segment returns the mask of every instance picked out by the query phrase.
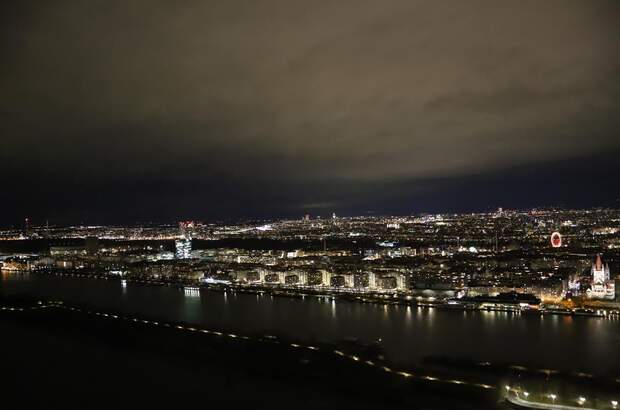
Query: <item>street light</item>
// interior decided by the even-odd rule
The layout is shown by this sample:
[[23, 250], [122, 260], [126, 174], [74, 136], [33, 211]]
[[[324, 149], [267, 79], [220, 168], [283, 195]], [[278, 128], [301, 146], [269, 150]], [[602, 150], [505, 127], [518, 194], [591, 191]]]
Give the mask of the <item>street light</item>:
[[584, 404], [586, 402], [586, 398], [585, 398], [581, 396], [580, 396], [577, 401], [580, 406]]
[[618, 405], [618, 401], [617, 400], [613, 400], [612, 399], [611, 404], [614, 410], [615, 409], [616, 409]]
[[523, 393], [526, 399], [528, 398], [529, 394], [529, 392], [525, 391]]
[[554, 405], [555, 403], [555, 399], [558, 397], [554, 394], [549, 394], [549, 397], [552, 399], [553, 403]]

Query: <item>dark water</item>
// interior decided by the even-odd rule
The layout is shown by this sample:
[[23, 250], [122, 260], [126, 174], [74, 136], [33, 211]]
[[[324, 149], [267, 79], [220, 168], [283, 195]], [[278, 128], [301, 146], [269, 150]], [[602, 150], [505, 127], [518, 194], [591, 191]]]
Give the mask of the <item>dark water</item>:
[[620, 373], [620, 321], [599, 318], [551, 316], [521, 316], [507, 313], [489, 312], [466, 312], [398, 306], [387, 306], [340, 301], [324, 301], [313, 298], [297, 299], [234, 293], [221, 293], [202, 290], [199, 296], [187, 296], [182, 289], [128, 283], [126, 289], [117, 281], [3, 273], [0, 283], [0, 292], [5, 295], [26, 294], [44, 299], [60, 299], [69, 304], [86, 304], [105, 310], [126, 312], [158, 320], [185, 321], [213, 329], [223, 329], [243, 334], [261, 332], [286, 336], [300, 340], [335, 341], [353, 337], [368, 342], [381, 338], [389, 359], [403, 363], [414, 363], [430, 355], [494, 362], [507, 362], [532, 367], [585, 372], [599, 375]]

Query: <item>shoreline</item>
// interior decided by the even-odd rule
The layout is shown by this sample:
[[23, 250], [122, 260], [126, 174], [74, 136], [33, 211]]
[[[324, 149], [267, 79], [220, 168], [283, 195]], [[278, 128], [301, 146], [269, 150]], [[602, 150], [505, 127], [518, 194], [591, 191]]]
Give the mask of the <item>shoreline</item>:
[[[478, 363], [439, 357], [429, 357], [417, 365], [397, 364], [383, 359], [378, 351], [371, 346], [345, 340], [336, 342], [306, 341], [260, 333], [244, 333], [238, 329], [213, 329], [183, 322], [155, 320], [149, 317], [110, 310], [99, 310], [82, 304], [68, 305], [60, 301], [37, 301], [33, 299], [9, 297], [0, 299], [0, 327], [13, 323], [20, 325], [35, 326], [38, 332], [61, 334], [69, 335], [72, 352], [74, 343], [82, 344], [86, 335], [88, 343], [98, 339], [117, 355], [119, 348], [122, 356], [128, 342], [131, 348], [135, 348], [137, 338], [150, 345], [149, 351], [159, 356], [161, 347], [153, 347], [152, 343], [165, 345], [164, 354], [173, 350], [175, 355], [182, 351], [192, 368], [197, 359], [208, 367], [211, 362], [202, 356], [206, 349], [215, 351], [215, 355], [226, 363], [234, 361], [232, 372], [246, 372], [245, 368], [254, 368], [257, 364], [271, 366], [279, 370], [284, 363], [294, 363], [302, 368], [301, 372], [316, 367], [318, 374], [323, 375], [326, 368], [340, 373], [345, 368], [347, 379], [353, 379], [373, 385], [381, 383], [402, 394], [412, 389], [424, 395], [428, 392], [432, 397], [437, 392], [450, 392], [465, 396], [487, 407], [495, 403], [507, 378], [514, 379], [517, 374], [520, 381], [535, 385], [552, 373], [559, 380], [578, 380], [586, 386], [590, 383], [610, 386], [620, 381], [598, 377], [558, 373], [550, 370], [532, 369], [488, 363]], [[171, 348], [170, 343], [183, 349]], [[179, 358], [174, 358], [177, 366]]]
[[326, 288], [279, 285], [267, 286], [248, 284], [183, 282], [149, 279], [127, 278], [94, 273], [81, 273], [46, 271], [16, 271], [2, 270], [2, 273], [28, 275], [28, 274], [106, 280], [155, 286], [166, 286], [197, 291], [201, 289], [218, 292], [224, 292], [228, 291], [251, 294], [265, 294], [275, 297], [299, 298], [303, 299], [307, 297], [328, 300], [343, 300], [352, 302], [382, 305], [393, 305], [430, 308], [463, 312], [497, 312], [515, 314], [522, 316], [555, 316], [588, 317], [615, 320], [620, 319], [620, 308], [606, 308], [578, 307], [571, 309], [564, 309], [552, 307], [547, 307], [543, 304], [539, 307], [524, 307], [504, 303], [494, 307], [487, 302], [480, 303], [471, 301], [453, 303], [453, 300], [417, 297], [396, 292], [365, 292], [346, 290], [334, 288]]

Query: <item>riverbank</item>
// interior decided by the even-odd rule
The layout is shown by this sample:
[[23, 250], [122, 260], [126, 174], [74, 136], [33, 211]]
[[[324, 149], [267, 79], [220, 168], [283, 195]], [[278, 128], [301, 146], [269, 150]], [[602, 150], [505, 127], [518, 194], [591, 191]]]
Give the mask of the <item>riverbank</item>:
[[3, 367], [6, 381], [3, 385], [3, 395], [16, 399], [24, 407], [31, 405], [54, 405], [92, 407], [106, 403], [152, 405], [159, 407], [165, 403], [235, 404], [274, 408], [384, 408], [389, 409], [412, 408], [430, 409], [439, 408], [473, 409], [494, 407], [496, 390], [491, 386], [433, 380], [430, 375], [426, 378], [324, 345], [311, 346], [267, 335], [248, 335], [200, 328], [180, 323], [170, 323], [65, 305], [57, 301], [15, 305], [5, 299], [1, 304], [10, 309], [0, 310], [0, 326], [3, 336]]
[[347, 300], [353, 302], [431, 308], [461, 311], [481, 311], [510, 313], [520, 315], [533, 315], [584, 316], [620, 320], [620, 305], [612, 304], [599, 304], [579, 306], [568, 308], [555, 305], [525, 306], [515, 304], [462, 301], [457, 299], [414, 296], [403, 292], [392, 291], [374, 292], [350, 289], [287, 285], [270, 285], [218, 283], [182, 282], [140, 278], [126, 278], [82, 271], [77, 272], [63, 271], [46, 271], [40, 270], [27, 272], [11, 271], [2, 271], [6, 274], [26, 274], [49, 275], [61, 277], [84, 278], [111, 280], [125, 283], [136, 283], [155, 286], [169, 286], [198, 291], [204, 289], [220, 292], [234, 292], [292, 298], [316, 298], [324, 300]]
[[[382, 359], [381, 352], [353, 342], [311, 344], [271, 335], [247, 334], [229, 329], [208, 329], [191, 324], [160, 321], [116, 312], [94, 310], [86, 306], [71, 306], [59, 301], [37, 301], [20, 298], [0, 298], [0, 330], [3, 334], [4, 360], [5, 375], [9, 375], [4, 391], [20, 397], [22, 405], [62, 404], [65, 408], [98, 397], [122, 396], [123, 404], [161, 405], [162, 401], [247, 404], [260, 408], [266, 407], [329, 408], [336, 406], [359, 408], [449, 408], [460, 409], [483, 408], [504, 408], [502, 382], [508, 373], [518, 374], [518, 382], [540, 387], [546, 378], [537, 370], [430, 357], [425, 366], [414, 369], [399, 367]], [[589, 383], [598, 386], [618, 382], [613, 380], [594, 379], [590, 376], [580, 382], [583, 392]], [[572, 375], [555, 374], [565, 384]], [[27, 395], [34, 389], [37, 395]]]
[[[1, 277], [0, 294], [13, 299], [21, 294], [23, 301], [20, 308], [14, 304], [3, 313], [28, 313], [28, 299], [43, 302], [38, 308], [48, 312], [65, 310], [98, 321], [122, 322], [130, 326], [139, 326], [220, 339], [233, 343], [242, 342], [263, 344], [275, 340], [283, 348], [318, 354], [376, 370], [389, 377], [406, 380], [413, 385], [422, 384], [451, 385], [496, 391], [498, 386], [517, 381], [531, 392], [535, 392], [538, 386], [566, 397], [562, 386], [576, 386], [572, 390], [591, 399], [617, 389], [616, 350], [610, 349], [617, 334], [617, 322], [565, 317], [542, 318], [529, 316], [523, 319], [511, 314], [491, 312], [443, 312], [439, 309], [370, 303], [358, 303], [333, 299], [277, 297], [265, 294], [255, 295], [229, 290], [221, 292], [172, 286], [145, 286], [131, 282], [125, 286], [115, 280], [100, 280], [42, 275], [12, 275]], [[582, 348], [585, 337], [595, 337], [602, 355], [595, 356]], [[46, 300], [66, 302], [50, 309]], [[572, 354], [570, 364], [565, 366], [567, 354]]]

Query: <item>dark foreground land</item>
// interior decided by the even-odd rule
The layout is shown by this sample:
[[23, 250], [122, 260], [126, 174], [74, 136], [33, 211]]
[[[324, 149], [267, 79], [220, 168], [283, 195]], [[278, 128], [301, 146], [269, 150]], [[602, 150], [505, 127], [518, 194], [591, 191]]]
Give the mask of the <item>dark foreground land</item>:
[[201, 406], [222, 405], [229, 407], [273, 408], [438, 409], [473, 409], [497, 407], [497, 390], [428, 382], [373, 366], [335, 354], [324, 345], [314, 350], [279, 339], [263, 339], [256, 335], [250, 339], [205, 333], [176, 324], [163, 326], [150, 324], [131, 319], [115, 318], [57, 307], [31, 309], [26, 306], [24, 311], [0, 310], [0, 326], [3, 382], [2, 398], [17, 403], [17, 408], [60, 406], [64, 408], [121, 407], [166, 407], [194, 403]]

